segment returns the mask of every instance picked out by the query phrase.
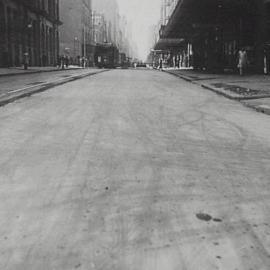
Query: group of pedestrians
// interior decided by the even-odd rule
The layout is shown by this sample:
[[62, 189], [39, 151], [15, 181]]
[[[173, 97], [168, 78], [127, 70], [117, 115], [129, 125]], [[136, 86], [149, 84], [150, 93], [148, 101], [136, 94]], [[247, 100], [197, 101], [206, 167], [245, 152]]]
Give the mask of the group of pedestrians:
[[57, 64], [58, 68], [64, 69], [69, 67], [69, 57], [64, 55], [60, 56], [58, 56]]
[[[74, 58], [73, 60], [72, 58], [70, 62], [70, 57], [65, 55], [60, 55], [62, 56], [58, 56], [58, 60], [57, 64], [58, 68], [65, 69], [69, 67], [70, 63], [75, 64], [74, 62]], [[80, 67], [85, 68], [88, 66], [89, 66], [88, 59], [85, 57], [79, 57], [78, 59], [78, 63]]]
[[[249, 61], [248, 62], [248, 58], [247, 51], [243, 48], [238, 51], [238, 59], [237, 68], [239, 69], [239, 73], [241, 77], [242, 76], [246, 73]], [[163, 70], [163, 58], [160, 58], [159, 60], [159, 64], [158, 68], [159, 70]]]

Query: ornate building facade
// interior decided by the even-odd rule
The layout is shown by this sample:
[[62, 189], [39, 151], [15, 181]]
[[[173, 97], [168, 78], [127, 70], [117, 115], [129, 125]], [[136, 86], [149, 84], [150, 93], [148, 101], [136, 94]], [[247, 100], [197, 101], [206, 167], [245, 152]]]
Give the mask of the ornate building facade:
[[99, 25], [105, 24], [105, 27], [95, 26], [94, 25], [94, 29], [102, 29], [103, 33], [106, 32], [106, 37], [103, 42], [106, 41], [106, 42], [114, 44], [122, 55], [124, 55], [127, 57], [133, 57], [135, 53], [134, 47], [134, 43], [132, 41], [132, 33], [130, 23], [124, 15], [120, 13], [119, 6], [117, 0], [93, 0], [93, 6], [94, 14], [99, 14], [103, 20]]
[[59, 37], [58, 28], [60, 24], [59, 15], [59, 0], [0, 0], [0, 67], [21, 66], [25, 54], [29, 54], [29, 64], [33, 66], [40, 66], [55, 65], [57, 61], [57, 56], [59, 53]]

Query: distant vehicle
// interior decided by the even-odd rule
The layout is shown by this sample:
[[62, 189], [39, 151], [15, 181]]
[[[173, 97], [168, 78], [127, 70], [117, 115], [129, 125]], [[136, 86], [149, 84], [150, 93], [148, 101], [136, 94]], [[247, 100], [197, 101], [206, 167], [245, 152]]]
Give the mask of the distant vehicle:
[[119, 54], [120, 62], [120, 67], [123, 69], [127, 69], [129, 67], [130, 63], [129, 64], [129, 59], [127, 58], [125, 53], [121, 53]]
[[99, 68], [115, 68], [119, 66], [119, 52], [116, 46], [111, 43], [101, 43], [103, 44], [98, 44], [96, 45], [95, 54], [95, 65]]
[[147, 66], [147, 64], [145, 63], [137, 63], [136, 67], [139, 68], [146, 68]]

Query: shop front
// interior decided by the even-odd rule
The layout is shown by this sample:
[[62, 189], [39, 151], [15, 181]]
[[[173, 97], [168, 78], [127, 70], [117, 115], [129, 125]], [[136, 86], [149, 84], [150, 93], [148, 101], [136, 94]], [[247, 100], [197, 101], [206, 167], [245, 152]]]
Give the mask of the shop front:
[[268, 46], [270, 38], [270, 1], [266, 2], [259, 0], [242, 1], [238, 0], [203, 0], [199, 1], [191, 0], [181, 0], [178, 4], [169, 21], [162, 31], [162, 39], [185, 39], [186, 45], [191, 43], [192, 51], [192, 56], [188, 57], [192, 59], [192, 64], [195, 69], [206, 70], [213, 72], [237, 72], [238, 53], [240, 49], [246, 50], [248, 57], [248, 71], [254, 73], [262, 73], [265, 69], [265, 65], [268, 65], [267, 72], [270, 72], [270, 51]]

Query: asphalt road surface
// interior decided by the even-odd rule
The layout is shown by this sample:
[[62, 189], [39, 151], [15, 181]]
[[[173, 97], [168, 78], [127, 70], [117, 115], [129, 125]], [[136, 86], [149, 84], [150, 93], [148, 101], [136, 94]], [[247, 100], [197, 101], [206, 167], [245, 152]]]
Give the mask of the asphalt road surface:
[[162, 72], [142, 70], [115, 70], [66, 84], [18, 101], [0, 108], [0, 270], [67, 270], [72, 269], [95, 270], [270, 270], [270, 124], [269, 117], [246, 108], [239, 103], [227, 99]]

